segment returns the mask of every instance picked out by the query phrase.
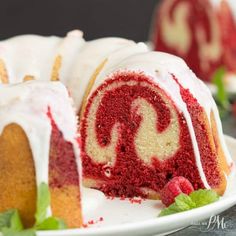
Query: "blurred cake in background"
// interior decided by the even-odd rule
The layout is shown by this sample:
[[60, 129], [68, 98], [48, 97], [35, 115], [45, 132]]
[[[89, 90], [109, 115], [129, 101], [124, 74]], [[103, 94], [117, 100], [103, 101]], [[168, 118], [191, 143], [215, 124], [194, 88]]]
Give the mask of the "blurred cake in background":
[[235, 22], [236, 10], [236, 2], [232, 0], [165, 0], [160, 4], [155, 12], [152, 33], [152, 42], [153, 40], [155, 50], [168, 52], [179, 56], [183, 58], [189, 66], [197, 75], [201, 79], [205, 81], [212, 81], [214, 73], [218, 68], [223, 67], [225, 68], [227, 72], [225, 78], [230, 78], [230, 84], [228, 79], [227, 80], [230, 86], [232, 87], [231, 80], [236, 80], [232, 74], [236, 73], [236, 26]]

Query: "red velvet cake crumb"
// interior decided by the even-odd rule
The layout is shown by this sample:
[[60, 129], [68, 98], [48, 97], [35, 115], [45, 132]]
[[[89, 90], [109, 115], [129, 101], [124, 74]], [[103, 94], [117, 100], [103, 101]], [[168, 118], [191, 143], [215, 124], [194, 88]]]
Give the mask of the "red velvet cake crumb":
[[80, 148], [81, 146], [81, 137], [79, 137], [76, 139], [79, 146]]
[[120, 200], [123, 201], [127, 198], [123, 195], [123, 196], [120, 197]]
[[94, 224], [94, 220], [90, 220], [91, 221], [87, 221], [89, 222], [87, 223], [91, 225]]
[[161, 191], [161, 200], [164, 205], [168, 206], [174, 203], [175, 199], [179, 194], [183, 193], [189, 195], [192, 191], [193, 193], [194, 189], [191, 183], [185, 178], [181, 176], [177, 177], [175, 177], [167, 183], [163, 189]]
[[99, 219], [98, 220], [94, 220], [92, 219], [88, 221], [88, 222], [83, 224], [83, 227], [86, 228], [90, 226], [91, 225], [97, 224], [98, 223], [104, 221], [104, 218], [103, 217], [99, 217]]
[[135, 204], [135, 203], [140, 204], [142, 203], [142, 199], [141, 198], [137, 199], [139, 198], [131, 198], [129, 199], [130, 203]]
[[114, 200], [115, 197], [113, 196], [107, 196], [105, 197], [109, 200]]

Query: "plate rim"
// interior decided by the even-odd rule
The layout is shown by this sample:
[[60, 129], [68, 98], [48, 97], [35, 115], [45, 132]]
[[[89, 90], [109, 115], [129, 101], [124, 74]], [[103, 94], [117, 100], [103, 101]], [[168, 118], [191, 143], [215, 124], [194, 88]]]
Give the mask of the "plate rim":
[[[57, 236], [69, 234], [72, 235], [86, 235], [86, 234], [90, 235], [94, 234], [95, 235], [107, 235], [110, 233], [122, 233], [132, 231], [132, 232], [140, 230], [152, 229], [154, 226], [155, 228], [159, 225], [164, 225], [172, 221], [176, 221], [176, 218], [178, 218], [178, 223], [190, 218], [192, 222], [194, 218], [200, 215], [205, 215], [202, 220], [205, 218], [209, 218], [212, 214], [212, 212], [217, 212], [217, 213], [221, 212], [222, 208], [225, 210], [230, 207], [236, 204], [236, 196], [228, 196], [226, 197], [222, 197], [219, 201], [197, 208], [182, 212], [176, 213], [175, 214], [142, 221], [138, 222], [126, 223], [122, 224], [122, 227], [119, 225], [106, 226], [93, 228], [81, 228], [75, 229], [57, 230], [37, 231], [37, 235], [41, 236], [57, 235]], [[185, 225], [189, 225], [189, 220], [187, 220]], [[167, 229], [171, 230], [172, 228]]]

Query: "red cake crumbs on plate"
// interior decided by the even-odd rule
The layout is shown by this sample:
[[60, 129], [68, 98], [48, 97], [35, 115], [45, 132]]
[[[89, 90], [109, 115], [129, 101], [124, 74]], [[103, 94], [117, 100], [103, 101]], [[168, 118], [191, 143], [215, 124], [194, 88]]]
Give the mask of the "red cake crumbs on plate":
[[104, 218], [103, 217], [99, 217], [99, 219], [95, 220], [92, 219], [88, 221], [88, 222], [83, 224], [83, 228], [86, 228], [90, 226], [91, 225], [97, 224], [98, 223], [104, 221]]
[[105, 197], [109, 200], [114, 200], [116, 198], [113, 196], [107, 196]]
[[141, 204], [143, 200], [142, 198], [129, 198], [129, 202], [133, 204]]

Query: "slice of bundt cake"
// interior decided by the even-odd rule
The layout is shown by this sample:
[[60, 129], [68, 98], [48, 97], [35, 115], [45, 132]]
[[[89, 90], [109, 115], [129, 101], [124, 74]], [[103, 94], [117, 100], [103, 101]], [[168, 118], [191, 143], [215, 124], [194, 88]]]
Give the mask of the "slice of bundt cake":
[[0, 187], [1, 191], [0, 198], [0, 213], [12, 208], [18, 209], [25, 226], [32, 226], [35, 220], [34, 216], [36, 208], [36, 202], [37, 190], [41, 183], [46, 183], [49, 187], [51, 198], [50, 206], [48, 210], [48, 214], [63, 219], [69, 227], [80, 227], [82, 223], [80, 187], [80, 166], [77, 137], [77, 120], [72, 106], [72, 102], [65, 87], [59, 82], [27, 81], [27, 82], [11, 85], [0, 85], [0, 129], [1, 133], [0, 140]]
[[227, 184], [227, 180], [232, 162], [225, 144], [217, 108], [209, 91], [203, 83], [197, 78], [180, 58], [159, 52], [151, 52], [123, 55], [120, 51], [120, 56], [113, 55], [107, 58], [105, 65], [97, 74], [94, 85], [85, 101], [85, 109], [82, 115], [81, 128], [81, 154], [83, 166], [84, 184], [101, 190], [109, 195], [133, 197], [138, 196], [158, 199], [160, 191], [170, 179], [176, 176], [182, 176], [188, 179], [195, 189], [204, 188], [211, 188], [216, 190], [219, 194], [223, 194]]

